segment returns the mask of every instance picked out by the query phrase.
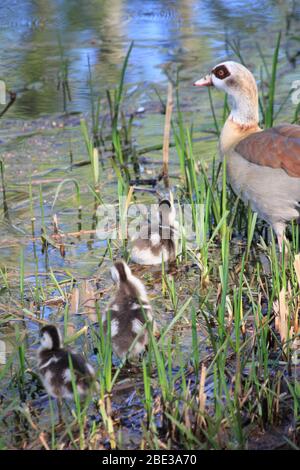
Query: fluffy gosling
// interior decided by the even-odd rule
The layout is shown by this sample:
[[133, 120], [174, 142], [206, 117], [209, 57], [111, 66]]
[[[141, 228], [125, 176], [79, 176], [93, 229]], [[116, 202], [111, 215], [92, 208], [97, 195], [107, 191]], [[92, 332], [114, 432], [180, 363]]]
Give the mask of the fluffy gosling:
[[[127, 264], [123, 261], [118, 261], [111, 269], [111, 276], [118, 289], [113, 301], [109, 304], [108, 311], [110, 311], [111, 331], [112, 349], [116, 355], [123, 359], [128, 355], [128, 360], [136, 357], [143, 353], [148, 342], [148, 333], [146, 323], [148, 321], [152, 323], [153, 333], [157, 335], [158, 331], [152, 315], [152, 309], [148, 299], [144, 285], [138, 278], [133, 275]], [[107, 312], [103, 319], [103, 324], [104, 332], [107, 333]], [[131, 346], [135, 340], [134, 347]]]
[[93, 367], [86, 361], [82, 355], [73, 352], [63, 347], [61, 334], [58, 328], [53, 325], [45, 325], [40, 332], [40, 346], [37, 353], [38, 365], [38, 370], [40, 378], [48, 394], [58, 400], [60, 422], [61, 420], [61, 400], [64, 398], [73, 398], [72, 373], [70, 368], [69, 357], [72, 364], [74, 379], [78, 395], [82, 398], [86, 396], [95, 382], [95, 373]]
[[163, 262], [173, 262], [176, 258], [176, 252], [177, 248], [176, 243], [176, 237], [178, 225], [175, 219], [176, 215], [172, 193], [170, 193], [170, 197], [161, 199], [159, 203], [158, 214], [158, 223], [156, 228], [153, 229], [150, 223], [148, 226], [147, 235], [151, 233], [150, 238], [145, 239], [140, 237], [132, 240], [131, 255], [132, 261], [138, 264], [145, 265], [157, 265]]

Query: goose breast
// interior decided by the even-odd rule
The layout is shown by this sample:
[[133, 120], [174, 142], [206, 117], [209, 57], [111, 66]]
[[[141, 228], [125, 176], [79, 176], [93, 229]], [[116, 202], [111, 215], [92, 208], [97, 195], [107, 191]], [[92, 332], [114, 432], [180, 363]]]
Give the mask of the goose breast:
[[273, 168], [250, 162], [242, 156], [236, 151], [232, 151], [230, 157], [227, 161], [228, 178], [233, 189], [241, 198], [246, 203], [250, 202], [252, 209], [257, 212], [260, 216], [274, 227], [279, 223], [285, 223], [292, 219], [297, 219], [300, 215], [300, 178], [289, 176], [287, 172], [281, 168]]

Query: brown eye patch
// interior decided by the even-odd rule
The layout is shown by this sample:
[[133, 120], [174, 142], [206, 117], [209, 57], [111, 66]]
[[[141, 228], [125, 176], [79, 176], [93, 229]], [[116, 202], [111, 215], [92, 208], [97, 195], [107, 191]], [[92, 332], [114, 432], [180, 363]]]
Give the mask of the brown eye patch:
[[218, 78], [221, 79], [221, 80], [226, 78], [226, 77], [230, 76], [230, 73], [225, 65], [221, 65], [217, 67], [211, 72]]

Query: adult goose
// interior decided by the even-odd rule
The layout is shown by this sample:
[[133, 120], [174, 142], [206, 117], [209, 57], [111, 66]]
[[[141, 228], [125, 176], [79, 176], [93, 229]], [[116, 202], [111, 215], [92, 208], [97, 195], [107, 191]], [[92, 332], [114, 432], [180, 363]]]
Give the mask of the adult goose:
[[194, 86], [214, 86], [228, 94], [231, 102], [231, 112], [222, 130], [220, 138], [220, 150], [221, 156], [226, 155], [228, 178], [233, 189], [247, 205], [248, 201], [252, 208], [259, 216], [270, 224], [276, 234], [281, 251], [286, 225], [289, 221], [295, 219], [299, 221], [300, 217], [300, 125], [282, 124], [269, 129], [263, 130], [259, 127], [258, 96], [257, 86], [253, 75], [246, 67], [239, 63], [227, 61], [214, 67], [210, 74], [195, 82]]

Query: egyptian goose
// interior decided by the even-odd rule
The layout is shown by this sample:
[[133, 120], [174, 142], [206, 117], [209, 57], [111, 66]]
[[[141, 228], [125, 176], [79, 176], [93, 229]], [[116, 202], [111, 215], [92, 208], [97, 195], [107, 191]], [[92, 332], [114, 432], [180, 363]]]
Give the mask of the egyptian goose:
[[299, 219], [300, 211], [300, 126], [288, 124], [279, 125], [269, 129], [263, 130], [259, 127], [258, 96], [257, 86], [253, 75], [247, 68], [240, 64], [232, 61], [227, 61], [214, 67], [210, 74], [195, 82], [194, 86], [214, 86], [228, 94], [231, 101], [231, 112], [222, 130], [220, 138], [220, 152], [222, 156], [226, 155], [228, 178], [233, 189], [243, 200], [247, 205], [248, 201], [252, 208], [259, 216], [270, 224], [276, 234], [281, 251], [286, 225], [290, 220]]
[[117, 291], [113, 300], [109, 305], [108, 310], [102, 318], [103, 329], [105, 334], [107, 334], [107, 313], [110, 312], [110, 324], [112, 348], [116, 355], [123, 359], [128, 355], [128, 359], [132, 359], [142, 354], [148, 342], [147, 320], [151, 323], [155, 336], [157, 333], [157, 328], [152, 315], [152, 309], [148, 299], [144, 285], [138, 278], [133, 275], [128, 265], [123, 261], [118, 261], [111, 269], [111, 275], [112, 279], [117, 286]]
[[58, 400], [59, 410], [59, 416], [61, 421], [61, 399], [66, 398], [73, 398], [72, 373], [70, 366], [70, 360], [72, 365], [74, 382], [76, 385], [78, 395], [83, 398], [88, 394], [92, 386], [95, 382], [95, 373], [93, 367], [86, 361], [82, 355], [75, 353], [70, 350], [63, 348], [62, 339], [59, 329], [54, 325], [45, 325], [40, 332], [40, 346], [37, 352], [38, 372], [41, 380], [48, 394]]
[[176, 215], [172, 194], [171, 191], [169, 197], [164, 197], [159, 201], [157, 219], [154, 223], [148, 223], [143, 227], [144, 233], [144, 237], [132, 238], [131, 251], [131, 260], [137, 264], [146, 265], [157, 265], [163, 262], [173, 262], [176, 258], [176, 251], [177, 247], [176, 243], [178, 224], [175, 219]]

